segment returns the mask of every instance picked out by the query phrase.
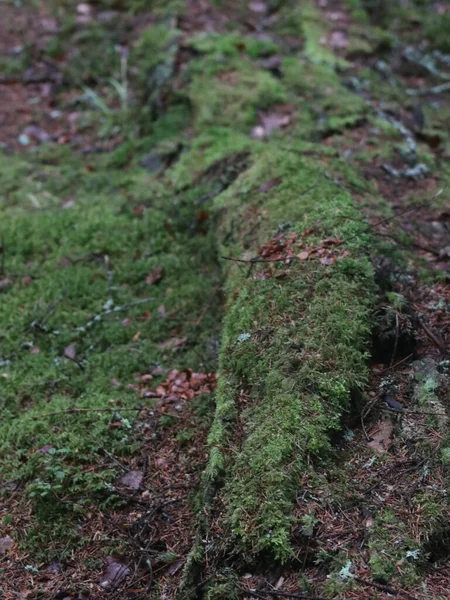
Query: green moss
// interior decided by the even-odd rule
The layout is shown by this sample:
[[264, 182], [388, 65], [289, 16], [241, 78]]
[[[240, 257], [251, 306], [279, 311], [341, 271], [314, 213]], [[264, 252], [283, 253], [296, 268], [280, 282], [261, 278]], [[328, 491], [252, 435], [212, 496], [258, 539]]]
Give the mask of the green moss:
[[[32, 165], [16, 158], [0, 157], [0, 179], [2, 183], [0, 235], [4, 249], [2, 278], [11, 281], [3, 293], [0, 309], [0, 337], [2, 344], [2, 422], [0, 428], [0, 466], [2, 478], [22, 480], [34, 507], [37, 527], [28, 531], [20, 541], [28, 547], [39, 542], [53, 554], [62, 540], [70, 553], [76, 542], [76, 519], [94, 502], [103, 507], [118, 499], [111, 485], [117, 474], [102, 464], [102, 448], [117, 455], [133, 452], [140, 439], [132, 426], [136, 414], [130, 409], [140, 401], [128, 387], [150, 363], [199, 369], [202, 360], [215, 362], [208, 345], [218, 325], [216, 295], [202, 320], [205, 330], [194, 325], [213, 289], [219, 282], [215, 261], [214, 237], [206, 230], [198, 231], [196, 198], [208, 190], [200, 186], [175, 197], [168, 185], [150, 184], [143, 169], [127, 172], [104, 167], [111, 157], [90, 158], [88, 170], [81, 159], [64, 150], [59, 160], [54, 152], [52, 166], [36, 160]], [[156, 346], [174, 335], [190, 339], [185, 348], [173, 354]], [[155, 266], [164, 270], [163, 282], [156, 286], [146, 285], [146, 276]], [[75, 349], [75, 359], [69, 359], [64, 351], [69, 345]], [[164, 320], [156, 309], [164, 305], [167, 316]], [[69, 413], [73, 406], [86, 412]]]
[[[213, 477], [225, 475], [225, 484], [221, 497], [226, 510], [222, 525], [245, 555], [250, 556], [266, 551], [282, 562], [290, 556], [290, 536], [291, 512], [296, 480], [306, 468], [306, 455], [325, 456], [330, 449], [329, 434], [340, 427], [340, 417], [350, 406], [350, 391], [365, 384], [364, 344], [368, 331], [369, 300], [366, 294], [371, 285], [371, 266], [363, 254], [367, 240], [361, 226], [349, 219], [355, 213], [349, 196], [324, 179], [320, 172], [291, 153], [277, 152], [272, 148], [270, 154], [262, 150], [251, 169], [245, 172], [230, 189], [217, 199], [217, 207], [224, 211], [221, 237], [230, 239], [223, 251], [225, 255], [239, 256], [245, 248], [247, 252], [268, 240], [282, 223], [290, 223], [290, 230], [300, 233], [312, 225], [315, 229], [314, 245], [321, 237], [338, 236], [346, 240], [352, 255], [328, 269], [315, 263], [294, 263], [281, 283], [276, 277], [264, 280], [246, 279], [238, 265], [230, 265], [227, 282], [230, 299], [224, 329], [220, 364], [221, 380], [218, 394], [216, 418], [208, 441], [214, 446], [207, 474]], [[263, 200], [258, 190], [261, 183], [275, 177], [282, 179], [274, 194]], [[253, 206], [258, 206], [255, 216], [245, 222], [244, 214]], [[219, 450], [220, 446], [230, 446], [232, 463]], [[239, 447], [234, 447], [233, 436], [236, 427], [241, 430]], [[314, 211], [321, 205], [321, 217]], [[237, 289], [239, 297], [231, 299]]]

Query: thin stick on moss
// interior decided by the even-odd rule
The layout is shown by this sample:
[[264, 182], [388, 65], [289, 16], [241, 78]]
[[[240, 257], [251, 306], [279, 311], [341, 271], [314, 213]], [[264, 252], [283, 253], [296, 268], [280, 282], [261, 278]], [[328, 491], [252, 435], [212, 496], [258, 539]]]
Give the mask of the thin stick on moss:
[[[63, 414], [79, 413], [98, 412], [117, 412], [132, 411], [136, 411], [140, 412], [146, 408], [145, 406], [140, 406], [138, 407], [131, 407], [99, 408], [79, 408], [75, 407], [46, 413], [34, 416], [35, 419], [56, 415]], [[154, 397], [163, 397], [161, 396], [151, 396]]]
[[371, 581], [366, 580], [358, 577], [354, 577], [355, 581], [362, 584], [393, 595], [401, 596], [409, 600], [419, 600], [417, 597], [412, 595], [405, 591], [391, 586], [378, 583]]
[[88, 329], [92, 327], [97, 323], [101, 321], [105, 317], [113, 313], [126, 311], [135, 306], [143, 304], [154, 300], [154, 298], [146, 298], [119, 306], [113, 306], [97, 314], [91, 319], [87, 322], [85, 326], [75, 328], [75, 332], [84, 332]]
[[254, 597], [263, 599], [265, 598], [264, 594], [275, 597], [287, 598], [291, 598], [305, 600], [327, 600], [321, 596], [311, 596], [306, 594], [300, 593], [294, 593], [284, 592], [276, 590], [261, 590], [259, 589], [255, 590], [251, 590], [240, 587], [239, 588], [241, 591]]

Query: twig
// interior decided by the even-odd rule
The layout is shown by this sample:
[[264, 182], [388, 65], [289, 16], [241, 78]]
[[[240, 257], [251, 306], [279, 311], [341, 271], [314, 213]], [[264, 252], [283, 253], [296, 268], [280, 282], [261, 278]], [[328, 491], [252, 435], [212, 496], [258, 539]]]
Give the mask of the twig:
[[242, 592], [247, 593], [255, 597], [260, 598], [266, 598], [262, 594], [270, 595], [270, 596], [286, 598], [291, 598], [305, 600], [326, 600], [323, 596], [310, 596], [306, 594], [300, 593], [292, 593], [284, 592], [276, 590], [259, 590], [261, 589], [254, 590], [250, 590], [239, 586], [239, 588]]
[[154, 300], [155, 299], [148, 297], [150, 298], [146, 298], [120, 306], [115, 306], [108, 308], [94, 316], [91, 320], [87, 322], [85, 326], [75, 328], [75, 332], [84, 332], [88, 329], [92, 327], [99, 322], [105, 317], [111, 314], [118, 312], [122, 312], [127, 310], [135, 306]]
[[240, 263], [252, 264], [257, 263], [263, 263], [284, 262], [290, 260], [296, 259], [296, 256], [279, 258], [277, 259], [260, 259], [256, 258], [248, 259], [242, 259], [226, 256], [221, 256], [222, 259]]
[[448, 353], [448, 350], [440, 339], [428, 327], [418, 316], [417, 321], [422, 328], [429, 339], [441, 352], [445, 357]]
[[[81, 413], [96, 412], [113, 412], [136, 411], [140, 412], [147, 407], [140, 406], [138, 407], [126, 407], [104, 408], [81, 408], [75, 407], [67, 409], [40, 414], [35, 416], [34, 419], [56, 415], [63, 414]], [[164, 397], [162, 396], [152, 396], [155, 397]]]
[[397, 311], [395, 314], [396, 325], [395, 336], [395, 342], [393, 351], [390, 363], [390, 368], [392, 368], [397, 352], [399, 337], [400, 330], [399, 325], [399, 319]]
[[403, 596], [409, 600], [420, 600], [416, 597], [402, 590], [391, 586], [378, 583], [366, 580], [358, 577], [354, 577], [353, 579], [358, 582], [367, 586], [372, 587], [379, 590], [390, 594]]

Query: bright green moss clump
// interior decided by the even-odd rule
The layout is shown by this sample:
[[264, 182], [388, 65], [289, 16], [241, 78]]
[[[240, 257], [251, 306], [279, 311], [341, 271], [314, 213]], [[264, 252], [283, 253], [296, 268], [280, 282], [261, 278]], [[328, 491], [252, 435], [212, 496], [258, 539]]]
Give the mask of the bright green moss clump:
[[[365, 352], [369, 328], [370, 294], [372, 287], [372, 269], [366, 256], [368, 240], [349, 195], [326, 180], [320, 172], [289, 152], [263, 152], [253, 165], [218, 201], [225, 211], [222, 239], [232, 239], [223, 246], [223, 253], [237, 257], [256, 255], [260, 246], [281, 231], [300, 234], [300, 246], [312, 248], [320, 244], [320, 239], [337, 238], [343, 242], [341, 250], [346, 256], [327, 266], [316, 259], [266, 265], [257, 263], [249, 268], [233, 262], [228, 270], [229, 306], [224, 326], [220, 365], [221, 376], [216, 417], [209, 440], [213, 448], [207, 475], [225, 482], [220, 498], [224, 508], [221, 524], [242, 553], [249, 558], [261, 552], [268, 552], [277, 559], [286, 560], [290, 555], [290, 530], [293, 501], [303, 474], [308, 470], [308, 460], [324, 458], [330, 450], [330, 435], [339, 430], [343, 416], [351, 411], [351, 394], [361, 388], [366, 380]], [[258, 191], [262, 182], [279, 177], [281, 184], [265, 196]], [[242, 223], [236, 238], [236, 223]]]

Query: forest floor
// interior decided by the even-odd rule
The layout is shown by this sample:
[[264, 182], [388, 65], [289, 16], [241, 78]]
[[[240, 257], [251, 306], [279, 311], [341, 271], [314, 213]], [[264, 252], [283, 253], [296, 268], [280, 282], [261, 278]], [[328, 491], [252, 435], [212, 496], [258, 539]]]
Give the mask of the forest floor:
[[450, 58], [448, 5], [337, 0], [235, 1], [27, 2], [5, 0], [0, 21], [0, 498], [0, 595], [2, 599], [174, 598], [439, 599], [450, 598], [450, 432]]

